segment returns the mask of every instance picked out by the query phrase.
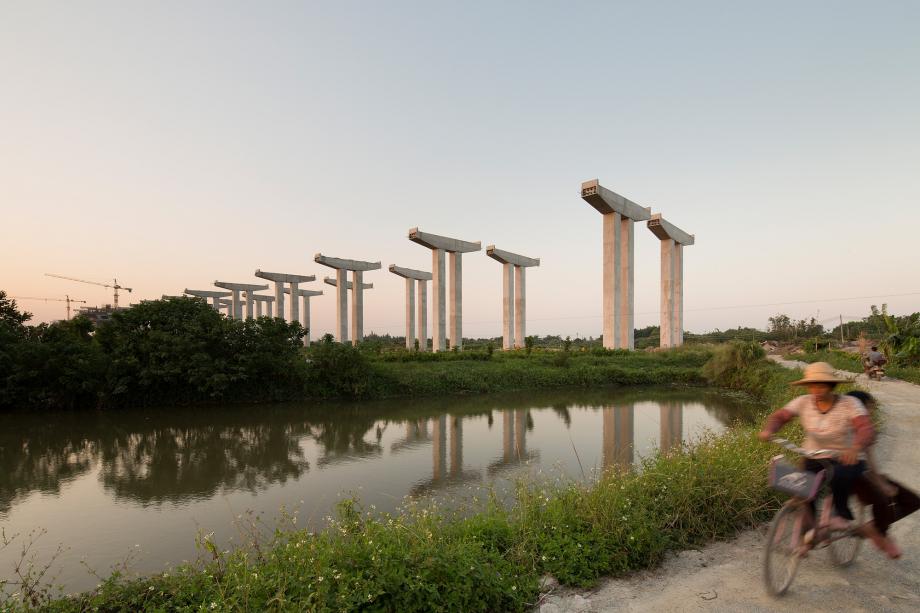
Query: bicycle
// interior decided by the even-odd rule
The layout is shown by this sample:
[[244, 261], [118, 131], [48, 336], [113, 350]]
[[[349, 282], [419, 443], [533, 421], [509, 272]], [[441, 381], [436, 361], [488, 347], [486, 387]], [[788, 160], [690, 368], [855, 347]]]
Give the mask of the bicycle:
[[[855, 519], [847, 530], [832, 530], [830, 526], [832, 500], [829, 489], [834, 466], [829, 462], [840, 454], [832, 450], [807, 451], [784, 439], [775, 437], [770, 440], [803, 457], [817, 460], [825, 467], [818, 473], [806, 471], [786, 462], [782, 455], [774, 457], [771, 463], [770, 484], [772, 488], [793, 496], [777, 511], [768, 531], [764, 562], [764, 579], [768, 593], [775, 597], [781, 596], [787, 591], [795, 576], [800, 560], [813, 550], [827, 547], [833, 564], [844, 567], [855, 561], [863, 540], [859, 533], [865, 510], [855, 497], [850, 501]], [[816, 501], [817, 523], [812, 515], [811, 501]], [[830, 456], [820, 458], [815, 455]]]

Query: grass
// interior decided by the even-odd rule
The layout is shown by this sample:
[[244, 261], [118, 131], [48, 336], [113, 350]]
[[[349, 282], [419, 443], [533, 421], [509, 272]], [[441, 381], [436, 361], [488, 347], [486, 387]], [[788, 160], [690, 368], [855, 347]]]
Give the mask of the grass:
[[523, 350], [504, 352], [421, 353], [403, 352], [370, 357], [348, 346], [328, 345], [312, 349], [309, 380], [305, 390], [309, 397], [320, 398], [350, 397], [377, 398], [496, 392], [559, 388], [583, 388], [617, 385], [706, 384], [700, 369], [712, 354], [711, 348], [700, 346], [660, 352], [640, 352], [595, 350], [574, 352], [534, 350], [531, 354]]
[[[789, 359], [811, 362], [824, 361], [839, 369], [859, 373], [863, 372], [862, 359], [858, 354], [831, 349], [823, 351], [794, 354], [785, 357]], [[900, 366], [895, 364], [887, 364], [885, 368], [886, 376], [906, 381], [920, 385], [920, 368]]]
[[[605, 473], [592, 483], [566, 481], [521, 483], [510, 503], [487, 491], [466, 510], [443, 510], [432, 503], [412, 502], [393, 515], [362, 509], [355, 500], [344, 501], [329, 528], [321, 533], [289, 528], [276, 530], [267, 542], [223, 552], [206, 537], [201, 540], [203, 559], [170, 572], [140, 579], [108, 578], [94, 591], [44, 602], [42, 608], [49, 611], [250, 611], [526, 611], [539, 601], [540, 577], [548, 572], [567, 585], [590, 586], [604, 576], [619, 575], [658, 564], [667, 553], [729, 536], [767, 520], [780, 501], [766, 486], [766, 464], [774, 450], [756, 441], [754, 426], [737, 425], [722, 434], [646, 459], [637, 471]], [[717, 351], [704, 370], [713, 384], [743, 391], [760, 401], [764, 411], [788, 400], [796, 392], [787, 385], [796, 375], [763, 359], [757, 348], [736, 344]], [[12, 609], [23, 608], [21, 597], [0, 603]], [[515, 369], [512, 359], [503, 368]]]

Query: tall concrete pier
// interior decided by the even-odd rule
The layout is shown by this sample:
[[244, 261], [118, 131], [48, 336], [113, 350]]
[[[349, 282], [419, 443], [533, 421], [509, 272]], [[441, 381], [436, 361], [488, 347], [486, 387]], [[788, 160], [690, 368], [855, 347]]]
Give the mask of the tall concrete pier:
[[643, 207], [602, 186], [596, 179], [581, 183], [581, 197], [603, 215], [603, 347], [610, 349], [619, 348], [634, 349], [634, 222], [650, 220], [652, 209]]
[[[481, 241], [470, 242], [420, 231], [416, 228], [411, 228], [408, 234], [409, 239], [432, 250], [432, 351], [444, 351], [446, 347], [446, 317], [445, 300], [449, 293], [450, 309], [450, 330], [451, 348], [462, 349], [462, 253], [481, 250]], [[451, 273], [449, 292], [445, 284], [445, 253], [449, 254], [449, 266]]]
[[191, 290], [186, 288], [183, 293], [192, 296], [211, 300], [211, 305], [215, 310], [219, 310], [220, 306], [220, 299], [231, 295], [233, 293], [229, 291], [224, 292], [207, 290]]
[[363, 340], [363, 272], [381, 269], [381, 263], [346, 259], [325, 256], [318, 252], [314, 257], [314, 261], [319, 264], [336, 269], [337, 304], [336, 317], [338, 342], [344, 342], [348, 341], [347, 284], [347, 272], [351, 270], [353, 277], [352, 316], [352, 342], [355, 346]]
[[526, 267], [540, 266], [540, 259], [528, 257], [498, 249], [493, 245], [488, 245], [486, 251], [488, 256], [503, 264], [503, 349], [519, 348], [524, 347], [526, 335], [526, 298], [525, 277]]
[[[303, 342], [304, 346], [308, 346], [311, 342], [311, 317], [310, 298], [316, 296], [323, 295], [323, 291], [317, 290], [304, 290], [300, 289], [293, 292], [295, 296], [299, 296], [302, 300], [301, 318], [300, 322], [306, 332], [303, 338]], [[292, 288], [284, 288], [283, 293], [292, 294]], [[296, 302], [296, 297], [293, 297], [292, 302]]]
[[659, 214], [654, 214], [647, 223], [648, 227], [661, 242], [660, 347], [674, 347], [683, 345], [683, 247], [693, 245], [696, 238], [668, 222]]
[[228, 299], [218, 299], [218, 308], [227, 310], [226, 311], [225, 315], [229, 318], [233, 318], [233, 304], [232, 300]]
[[[390, 265], [389, 271], [405, 279], [406, 287], [406, 349], [413, 350], [417, 339], [419, 351], [427, 351], [427, 281], [432, 280], [432, 273]], [[416, 310], [416, 284], [418, 288], [418, 305]], [[418, 333], [416, 337], [416, 313], [418, 322]]]
[[[315, 275], [303, 275], [262, 271], [258, 268], [254, 273], [256, 277], [274, 282], [275, 299], [277, 317], [284, 319], [284, 294], [290, 292], [286, 292], [284, 286], [288, 284], [290, 290], [297, 294], [299, 284], [315, 281]], [[292, 300], [289, 307], [288, 319], [290, 322], [299, 321], [298, 300]]]
[[263, 316], [263, 305], [265, 305], [265, 315], [269, 317], [273, 317], [273, 304], [276, 299], [274, 296], [262, 295], [251, 295], [255, 303], [256, 318]]
[[242, 304], [240, 301], [240, 292], [244, 292], [246, 299], [246, 319], [253, 319], [253, 308], [254, 300], [250, 298], [254, 292], [268, 289], [268, 285], [263, 285], [214, 281], [214, 285], [221, 288], [231, 290], [232, 294], [231, 299], [233, 303], [233, 319], [243, 319], [242, 308]]

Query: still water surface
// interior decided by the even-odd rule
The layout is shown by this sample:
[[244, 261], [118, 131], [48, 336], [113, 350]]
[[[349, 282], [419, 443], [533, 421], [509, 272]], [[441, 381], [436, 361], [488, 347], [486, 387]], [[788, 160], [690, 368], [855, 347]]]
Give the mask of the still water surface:
[[[615, 465], [628, 466], [640, 458], [748, 416], [748, 406], [708, 390], [606, 390], [527, 393], [296, 406], [286, 405], [125, 412], [4, 415], [0, 432], [0, 526], [8, 535], [46, 529], [35, 550], [46, 559], [60, 542], [68, 548], [59, 561], [59, 581], [70, 591], [92, 588], [97, 582], [80, 564], [81, 559], [102, 574], [134, 551], [133, 571], [151, 573], [196, 556], [195, 533], [214, 531], [221, 542], [235, 535], [234, 518], [249, 510], [273, 519], [281, 507], [299, 508], [301, 522], [317, 525], [345, 492], [359, 495], [363, 503], [384, 511], [396, 508], [406, 495], [437, 496], [452, 500], [467, 494], [471, 485], [504, 485], [515, 478], [538, 472], [590, 479], [596, 470]], [[18, 546], [0, 550], [0, 579], [11, 578], [11, 563], [20, 556]]]

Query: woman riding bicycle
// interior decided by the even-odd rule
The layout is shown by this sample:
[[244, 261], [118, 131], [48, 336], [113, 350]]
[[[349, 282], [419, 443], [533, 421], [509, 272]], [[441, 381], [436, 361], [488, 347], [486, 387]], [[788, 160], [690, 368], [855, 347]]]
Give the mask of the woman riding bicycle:
[[[762, 440], [767, 441], [789, 421], [797, 416], [806, 434], [803, 448], [810, 451], [827, 449], [837, 453], [836, 459], [827, 460], [833, 466], [831, 486], [835, 516], [831, 518], [831, 528], [835, 530], [849, 530], [853, 516], [848, 506], [848, 499], [855, 483], [866, 470], [864, 451], [874, 440], [875, 433], [867, 411], [859, 400], [851, 396], [842, 396], [834, 393], [836, 385], [847, 380], [836, 377], [833, 367], [823, 362], [817, 362], [806, 366], [804, 377], [792, 384], [807, 386], [808, 394], [797, 397], [768, 417], [765, 426], [758, 436]], [[864, 536], [868, 536], [883, 549], [887, 539], [870, 524], [860, 529]], [[824, 467], [815, 459], [807, 459], [805, 465], [806, 470], [817, 472]]]

